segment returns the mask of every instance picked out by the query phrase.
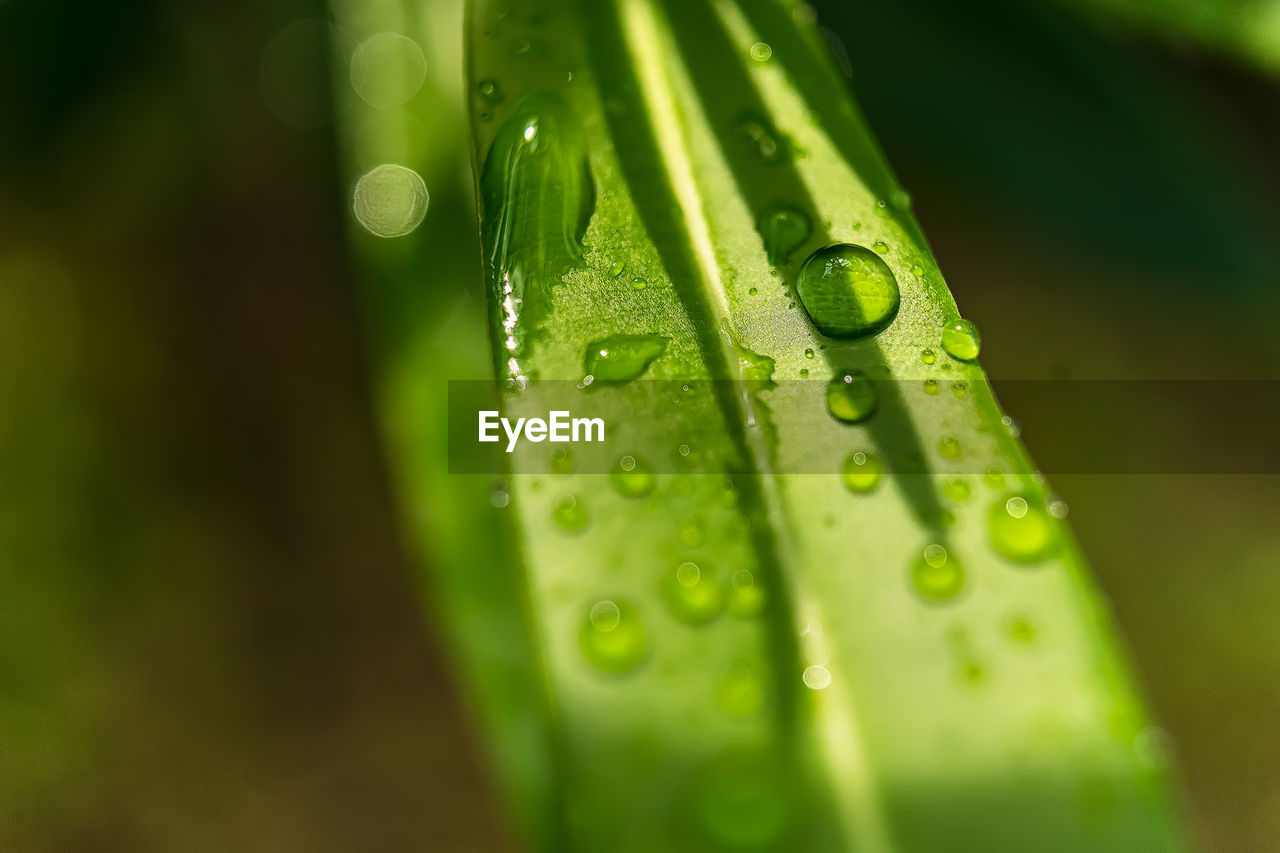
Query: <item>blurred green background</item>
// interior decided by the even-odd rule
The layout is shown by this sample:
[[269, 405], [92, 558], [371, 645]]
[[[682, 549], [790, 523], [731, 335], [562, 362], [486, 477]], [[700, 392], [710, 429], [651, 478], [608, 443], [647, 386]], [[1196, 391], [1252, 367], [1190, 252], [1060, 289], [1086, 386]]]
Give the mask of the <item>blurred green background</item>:
[[[0, 0], [0, 849], [497, 850], [509, 845], [422, 572], [421, 513], [395, 484], [402, 457], [386, 451], [389, 385], [405, 351], [424, 353], [448, 375], [481, 375], [487, 362], [463, 118], [457, 0], [212, 2]], [[984, 329], [984, 364], [994, 378], [1280, 378], [1280, 18], [1274, 2], [856, 2], [816, 3], [836, 55], [906, 187], [960, 305]], [[1207, 851], [1280, 851], [1280, 476], [1055, 476], [1123, 632], [1155, 715], [1170, 735], [1194, 832]], [[353, 226], [347, 173], [376, 129], [354, 131], [346, 69], [329, 52], [362, 14], [415, 35], [425, 55], [425, 84], [408, 108], [413, 144], [399, 154], [427, 180], [431, 206], [412, 242], [379, 241]], [[1190, 399], [1172, 399], [1149, 419], [1230, 441], [1231, 429]], [[490, 537], [475, 521], [462, 535]]]

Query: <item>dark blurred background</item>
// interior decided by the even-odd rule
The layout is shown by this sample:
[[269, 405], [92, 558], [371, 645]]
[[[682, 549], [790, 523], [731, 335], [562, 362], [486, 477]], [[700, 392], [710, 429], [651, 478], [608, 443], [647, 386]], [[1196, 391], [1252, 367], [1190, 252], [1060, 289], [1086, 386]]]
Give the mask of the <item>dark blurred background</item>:
[[[303, 19], [322, 27], [331, 13], [320, 2], [0, 0], [0, 850], [504, 850], [502, 827], [394, 501], [394, 461], [381, 448], [375, 390], [389, 334], [352, 242], [347, 185], [329, 96], [333, 68], [325, 49], [291, 52], [283, 84], [272, 38]], [[817, 3], [819, 19], [904, 184], [966, 316], [984, 332], [984, 364], [995, 378], [1280, 378], [1280, 76], [1256, 54], [1158, 15], [1108, 14], [1108, 3], [1017, 4], [1006, 0]], [[1195, 832], [1208, 851], [1280, 851], [1280, 477], [1055, 477], [1133, 654], [1139, 678], [1171, 738]], [[449, 236], [450, 261], [420, 275], [439, 306], [478, 261], [466, 209], [466, 175], [444, 185], [430, 175], [459, 171], [466, 132], [458, 109], [423, 118], [430, 150], [449, 155], [427, 177], [433, 197], [424, 227]], [[456, 0], [368, 4], [400, 7], [420, 23], [456, 24]], [[1176, 399], [1151, 417], [1213, 422], [1194, 400]], [[427, 49], [428, 86], [453, 91], [457, 74]], [[1264, 4], [1201, 4], [1265, 24]], [[457, 43], [452, 31], [434, 32], [437, 45]]]

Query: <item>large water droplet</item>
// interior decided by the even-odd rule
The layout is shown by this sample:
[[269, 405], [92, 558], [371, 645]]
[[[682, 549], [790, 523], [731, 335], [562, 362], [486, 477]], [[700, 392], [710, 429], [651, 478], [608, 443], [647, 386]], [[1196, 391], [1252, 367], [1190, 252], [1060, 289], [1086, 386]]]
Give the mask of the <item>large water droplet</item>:
[[992, 546], [1001, 556], [1015, 563], [1031, 564], [1043, 561], [1052, 555], [1058, 546], [1059, 539], [1055, 521], [1038, 502], [1032, 502], [1020, 495], [1014, 495], [998, 500], [992, 504], [988, 513], [988, 529]]
[[948, 324], [944, 329], [941, 336], [941, 345], [948, 354], [957, 359], [965, 361], [970, 361], [978, 357], [981, 347], [981, 339], [978, 329], [972, 322], [962, 319], [957, 319]]
[[916, 592], [923, 598], [932, 602], [944, 602], [955, 598], [964, 586], [964, 572], [963, 567], [957, 558], [941, 545], [932, 543], [924, 549], [911, 566], [911, 583]]
[[758, 225], [770, 264], [774, 266], [782, 266], [790, 262], [791, 254], [802, 246], [812, 234], [812, 224], [808, 215], [793, 207], [786, 205], [777, 205], [768, 209], [762, 216]]
[[861, 494], [869, 493], [874, 490], [880, 481], [882, 473], [882, 466], [878, 457], [874, 454], [858, 451], [846, 458], [842, 470], [842, 479], [845, 485], [850, 491]]
[[429, 202], [429, 195], [424, 180], [414, 171], [398, 164], [384, 164], [374, 168], [359, 178], [353, 191], [353, 210], [358, 221], [372, 234], [387, 238], [403, 236], [415, 230], [425, 217]]
[[819, 330], [829, 337], [846, 339], [861, 337], [881, 331], [892, 322], [898, 311], [900, 300], [899, 288], [891, 270], [876, 254], [863, 247], [849, 244], [839, 244], [818, 250], [807, 259], [798, 277], [797, 290], [801, 303]]
[[648, 650], [648, 637], [644, 624], [638, 615], [627, 603], [617, 600], [605, 599], [593, 604], [579, 630], [579, 644], [588, 662], [598, 669], [608, 673], [620, 674], [632, 670], [644, 660]]
[[673, 616], [686, 624], [702, 625], [713, 621], [724, 610], [725, 598], [723, 587], [718, 582], [714, 572], [695, 563], [686, 561], [678, 566], [664, 578], [662, 589], [663, 598]]
[[842, 373], [830, 381], [826, 390], [826, 399], [829, 412], [838, 420], [848, 423], [855, 423], [866, 419], [874, 413], [876, 406], [876, 395], [873, 385], [860, 371], [850, 370]]
[[643, 460], [631, 455], [625, 455], [619, 459], [610, 476], [612, 485], [619, 494], [631, 498], [641, 498], [650, 494], [655, 487], [656, 479], [652, 467]]
[[668, 342], [668, 338], [658, 335], [618, 335], [588, 344], [584, 361], [584, 369], [587, 375], [592, 376], [594, 383], [605, 382], [626, 382], [638, 377], [664, 352]]

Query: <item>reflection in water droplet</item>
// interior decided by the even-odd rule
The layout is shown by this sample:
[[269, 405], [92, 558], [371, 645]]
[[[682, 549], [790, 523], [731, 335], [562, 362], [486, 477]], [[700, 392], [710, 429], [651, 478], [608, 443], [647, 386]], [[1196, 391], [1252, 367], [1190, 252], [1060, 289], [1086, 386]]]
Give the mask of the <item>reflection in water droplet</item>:
[[620, 674], [632, 670], [645, 659], [648, 649], [647, 631], [642, 621], [634, 610], [624, 602], [606, 599], [596, 602], [591, 608], [579, 631], [579, 645], [588, 662], [605, 673]]
[[1031, 502], [1019, 494], [992, 503], [988, 516], [988, 531], [993, 548], [1004, 558], [1019, 564], [1032, 564], [1040, 562], [1051, 556], [1057, 549], [1059, 538], [1054, 520], [1039, 502]]
[[960, 360], [969, 361], [977, 358], [981, 348], [981, 338], [976, 326], [968, 320], [958, 319], [948, 324], [942, 332], [941, 343], [945, 351], [953, 357]]
[[874, 413], [876, 406], [876, 397], [873, 385], [860, 371], [850, 370], [842, 373], [828, 383], [826, 394], [826, 399], [829, 412], [836, 419], [846, 423], [855, 423], [866, 419]]
[[619, 460], [610, 475], [611, 482], [616, 491], [625, 497], [634, 498], [641, 498], [651, 494], [657, 482], [652, 467], [642, 459], [627, 454]]
[[571, 494], [563, 494], [554, 504], [552, 515], [554, 521], [559, 528], [567, 533], [574, 534], [579, 533], [585, 529], [589, 521], [588, 515], [581, 501]]
[[672, 615], [681, 622], [693, 625], [704, 625], [714, 620], [724, 610], [725, 598], [724, 589], [717, 580], [715, 572], [704, 568], [695, 563], [687, 561], [677, 566], [663, 581], [662, 596]]
[[899, 288], [891, 270], [880, 258], [863, 247], [849, 244], [838, 244], [815, 251], [804, 263], [797, 282], [797, 293], [803, 306], [819, 330], [829, 337], [846, 339], [863, 337], [881, 331], [892, 322], [898, 311], [900, 300]]
[[964, 586], [964, 570], [958, 559], [940, 544], [930, 544], [913, 563], [911, 569], [911, 583], [918, 595], [931, 602], [944, 602], [954, 599]]
[[881, 480], [882, 466], [878, 457], [874, 454], [859, 451], [850, 455], [844, 462], [842, 470], [842, 479], [846, 487], [851, 491], [855, 493], [863, 494], [872, 492]]
[[414, 96], [422, 85], [427, 70], [426, 61], [420, 48], [414, 41], [398, 33], [384, 32], [373, 35], [355, 48], [350, 63], [350, 81], [357, 94], [374, 108], [385, 108], [399, 106]]
[[384, 164], [374, 168], [359, 178], [353, 191], [353, 210], [358, 221], [373, 235], [388, 238], [403, 236], [415, 230], [425, 217], [429, 202], [429, 195], [423, 179], [413, 170], [394, 164]]

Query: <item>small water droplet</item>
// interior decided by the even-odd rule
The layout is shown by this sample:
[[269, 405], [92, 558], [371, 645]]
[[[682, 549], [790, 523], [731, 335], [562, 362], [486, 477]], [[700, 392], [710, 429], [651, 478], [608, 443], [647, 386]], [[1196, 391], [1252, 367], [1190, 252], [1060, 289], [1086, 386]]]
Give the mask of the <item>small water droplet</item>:
[[931, 349], [926, 348], [921, 351], [921, 361], [926, 364], [934, 364], [936, 361], [936, 353]]
[[955, 460], [961, 457], [962, 451], [960, 443], [954, 436], [944, 436], [939, 442], [938, 447], [939, 453], [943, 458]]
[[749, 51], [751, 59], [755, 62], [761, 64], [767, 63], [772, 58], [773, 52], [769, 44], [762, 42], [756, 42], [750, 47]]
[[954, 358], [964, 361], [970, 361], [978, 357], [981, 347], [981, 338], [977, 327], [970, 321], [963, 319], [957, 319], [948, 324], [944, 329], [941, 336], [941, 344], [945, 351]]
[[487, 103], [491, 105], [497, 105], [503, 102], [505, 97], [499, 84], [493, 80], [482, 80], [477, 87], [478, 91], [482, 99]]
[[724, 590], [713, 572], [693, 562], [687, 561], [678, 565], [664, 580], [662, 587], [663, 598], [673, 616], [681, 622], [694, 625], [704, 625], [716, 619], [724, 609], [725, 599]]
[[805, 262], [797, 281], [797, 294], [814, 323], [823, 334], [835, 338], [857, 338], [876, 333], [887, 327], [896, 316], [900, 302], [899, 288], [891, 270], [878, 256], [863, 247], [850, 244], [838, 244], [815, 251]]
[[615, 490], [624, 497], [639, 498], [648, 496], [654, 490], [656, 479], [653, 470], [644, 460], [631, 455], [622, 456], [611, 473], [610, 480]]
[[631, 284], [634, 290], [644, 290], [647, 286], [647, 282], [642, 278], [636, 277], [631, 280]]
[[690, 456], [691, 451], [691, 447], [687, 444], [682, 444], [678, 446], [678, 451], [681, 457], [686, 457]]
[[864, 494], [874, 491], [881, 479], [882, 473], [882, 466], [878, 457], [874, 454], [858, 451], [846, 458], [842, 470], [842, 479], [846, 488], [855, 493]]
[[791, 158], [791, 145], [789, 140], [775, 129], [768, 119], [753, 113], [747, 113], [740, 118], [737, 126], [739, 131], [766, 165], [774, 166], [789, 162]]
[[407, 102], [418, 92], [426, 76], [427, 66], [423, 52], [416, 42], [398, 33], [388, 31], [374, 34], [358, 45], [352, 55], [349, 67], [350, 81], [354, 90], [362, 99], [375, 108], [384, 109], [398, 106]]
[[832, 676], [828, 669], [823, 665], [815, 664], [806, 667], [802, 674], [802, 680], [806, 687], [815, 690], [822, 690], [827, 688], [832, 682]]
[[943, 486], [943, 493], [949, 499], [956, 502], [962, 502], [969, 499], [971, 492], [971, 488], [968, 478], [961, 476], [953, 476], [947, 478]]
[[765, 591], [752, 572], [745, 569], [741, 569], [734, 572], [731, 578], [728, 605], [729, 612], [736, 617], [743, 618], [748, 618], [756, 616], [762, 612], [766, 603]]
[[924, 392], [930, 395], [937, 395], [939, 388], [937, 380], [931, 379], [925, 379], [922, 384]]
[[962, 381], [957, 381], [952, 383], [951, 388], [953, 395], [959, 398], [963, 398], [967, 396], [968, 391], [967, 384]]
[[808, 378], [811, 372], [806, 368], [802, 368], [799, 372], [800, 378]]
[[551, 460], [551, 469], [554, 474], [565, 475], [571, 473], [573, 469], [573, 460], [570, 451], [566, 448], [562, 448], [553, 452]]
[[390, 238], [403, 236], [415, 230], [425, 217], [429, 203], [429, 195], [424, 180], [414, 171], [398, 164], [384, 164], [374, 168], [359, 178], [353, 191], [353, 209], [357, 220], [371, 233], [379, 237]]
[[988, 514], [988, 531], [993, 548], [1004, 558], [1019, 564], [1032, 564], [1040, 562], [1051, 556], [1058, 546], [1058, 535], [1054, 521], [1046, 510], [1037, 502], [1029, 501], [1021, 495], [1013, 495], [992, 504]]
[[956, 557], [940, 544], [931, 544], [925, 548], [913, 563], [911, 569], [911, 583], [917, 593], [923, 598], [932, 602], [944, 602], [955, 598], [963, 588], [965, 579], [963, 567]]
[[1069, 513], [1069, 507], [1066, 502], [1060, 499], [1054, 498], [1049, 501], [1048, 506], [1048, 511], [1051, 516], [1057, 519], [1062, 519], [1067, 517]]
[[614, 260], [609, 267], [609, 275], [614, 278], [616, 278], [622, 274], [626, 267], [626, 262], [621, 260]]
[[658, 335], [618, 335], [588, 344], [584, 361], [584, 371], [593, 377], [595, 383], [606, 382], [627, 382], [638, 377], [664, 352], [668, 342], [668, 338]]
[[890, 250], [888, 245], [885, 241], [880, 240], [873, 242], [872, 248], [878, 253], [882, 255], [887, 253]]
[[1006, 431], [1011, 437], [1016, 438], [1020, 436], [1020, 429], [1014, 420], [1010, 416], [1006, 415], [1001, 418], [1001, 423], [1004, 427]]
[[588, 515], [581, 501], [571, 494], [564, 494], [557, 499], [554, 505], [552, 515], [555, 524], [566, 533], [575, 534], [579, 533], [587, 527], [589, 520]]
[[605, 673], [620, 674], [632, 670], [644, 660], [648, 651], [647, 630], [638, 615], [629, 605], [622, 601], [607, 599], [596, 602], [591, 608], [579, 631], [579, 645], [589, 663]]
[[812, 359], [816, 356], [814, 350], [810, 348], [805, 350], [804, 355], [806, 359]]
[[897, 189], [890, 194], [889, 201], [891, 206], [900, 211], [906, 211], [910, 209], [912, 202], [911, 196], [905, 190]]
[[836, 419], [846, 423], [855, 423], [866, 419], [874, 413], [876, 406], [876, 395], [873, 385], [859, 370], [849, 370], [842, 373], [828, 383], [826, 391], [826, 401], [829, 412]]
[[502, 509], [507, 507], [510, 502], [510, 495], [506, 488], [501, 484], [497, 484], [493, 489], [490, 496], [490, 502], [495, 508]]
[[1006, 481], [1005, 475], [1000, 469], [993, 466], [988, 468], [984, 473], [984, 478], [988, 486], [994, 489], [1003, 489], [1005, 485]]
[[809, 216], [797, 209], [788, 205], [775, 205], [767, 210], [762, 216], [759, 222], [759, 228], [770, 264], [776, 267], [789, 263], [792, 253], [801, 247], [812, 235], [812, 224]]

